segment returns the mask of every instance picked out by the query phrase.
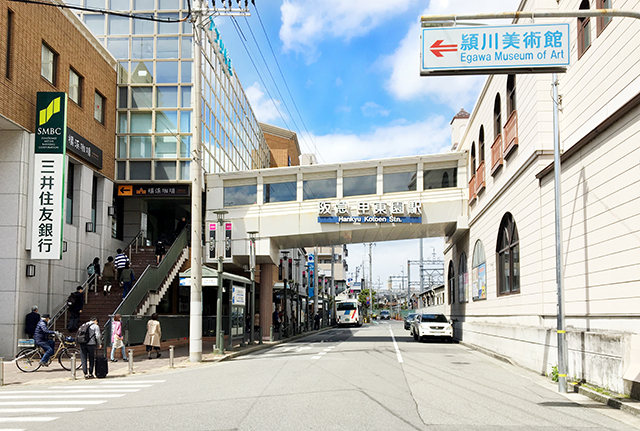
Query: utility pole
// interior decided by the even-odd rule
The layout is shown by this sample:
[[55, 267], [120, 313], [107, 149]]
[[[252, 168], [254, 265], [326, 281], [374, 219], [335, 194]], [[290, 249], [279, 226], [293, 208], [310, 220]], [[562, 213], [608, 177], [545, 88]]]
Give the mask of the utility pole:
[[373, 243], [369, 243], [369, 288], [370, 310], [370, 318], [373, 318], [374, 306], [373, 298], [372, 267], [372, 246], [376, 244]]
[[331, 278], [330, 295], [330, 299], [332, 302], [331, 325], [335, 324], [336, 314], [336, 308], [335, 293], [336, 295], [335, 288], [335, 279], [334, 266], [335, 258], [334, 260], [335, 252], [335, 246], [331, 246]]
[[425, 292], [424, 291], [424, 273], [423, 275], [424, 268], [423, 247], [423, 238], [420, 238], [420, 259], [419, 270], [420, 284], [420, 288], [419, 293]]

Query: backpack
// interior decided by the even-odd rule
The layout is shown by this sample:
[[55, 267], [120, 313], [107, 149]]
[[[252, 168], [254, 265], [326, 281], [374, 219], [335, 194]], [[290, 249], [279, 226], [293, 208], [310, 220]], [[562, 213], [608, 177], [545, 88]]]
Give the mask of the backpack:
[[88, 266], [87, 267], [87, 273], [90, 277], [91, 276], [95, 274], [95, 267], [93, 263], [92, 263]]
[[67, 299], [66, 303], [69, 308], [73, 307], [75, 303], [76, 297], [75, 298], [75, 293], [71, 293]]
[[76, 336], [76, 340], [78, 344], [84, 344], [88, 343], [88, 342], [92, 336], [89, 335], [90, 327], [90, 326], [94, 323], [90, 321], [85, 323], [80, 326], [77, 332]]

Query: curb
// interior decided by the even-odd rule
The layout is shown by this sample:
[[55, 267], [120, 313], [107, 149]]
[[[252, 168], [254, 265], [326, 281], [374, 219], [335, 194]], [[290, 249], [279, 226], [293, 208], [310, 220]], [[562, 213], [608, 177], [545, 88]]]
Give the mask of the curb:
[[[582, 395], [608, 406], [640, 417], [640, 402], [632, 399], [628, 401], [600, 393], [594, 390], [575, 383], [567, 383], [568, 390]], [[632, 403], [638, 403], [638, 405], [630, 404]]]

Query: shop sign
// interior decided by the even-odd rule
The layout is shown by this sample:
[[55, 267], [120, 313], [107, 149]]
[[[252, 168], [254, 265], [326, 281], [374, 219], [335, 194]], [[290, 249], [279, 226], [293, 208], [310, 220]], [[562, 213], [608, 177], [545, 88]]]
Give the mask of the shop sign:
[[224, 43], [221, 38], [220, 33], [215, 24], [212, 17], [210, 17], [210, 22], [209, 31], [215, 32], [215, 38], [214, 42], [217, 47], [217, 54], [221, 55], [223, 64], [226, 66], [226, 71], [232, 78], [233, 74], [233, 70], [232, 61], [228, 54], [227, 50]]
[[189, 196], [189, 185], [178, 185], [174, 184], [170, 185], [154, 184], [139, 184], [127, 185], [121, 184], [117, 186], [118, 196], [133, 196], [156, 197], [172, 197]]
[[102, 162], [103, 154], [102, 150], [80, 135], [71, 129], [67, 127], [67, 134], [66, 149], [83, 160], [99, 169], [102, 169]]
[[318, 223], [348, 223], [352, 224], [369, 223], [422, 223], [422, 205], [420, 201], [400, 202], [402, 201], [388, 202], [377, 202], [360, 201], [351, 207], [347, 201], [339, 201], [335, 205], [330, 201], [321, 201], [318, 205]]
[[36, 110], [37, 114], [36, 123], [34, 167], [32, 228], [31, 259], [39, 259], [58, 260], [62, 258], [62, 247], [64, 214], [63, 209], [64, 195], [65, 153], [67, 110], [67, 94], [62, 92], [37, 92]]
[[246, 304], [246, 289], [242, 287], [234, 286], [232, 286], [232, 305], [241, 306], [247, 305]]

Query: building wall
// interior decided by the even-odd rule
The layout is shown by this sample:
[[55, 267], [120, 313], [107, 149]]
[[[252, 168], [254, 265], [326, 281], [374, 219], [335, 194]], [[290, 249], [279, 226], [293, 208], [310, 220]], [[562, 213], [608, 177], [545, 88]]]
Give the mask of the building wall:
[[[562, 96], [560, 131], [563, 152], [561, 181], [562, 203], [562, 262], [569, 362], [568, 375], [620, 392], [629, 392], [629, 383], [640, 378], [629, 370], [640, 369], [637, 342], [640, 301], [639, 293], [640, 241], [637, 210], [640, 206], [638, 195], [640, 150], [636, 144], [640, 131], [640, 71], [638, 64], [640, 53], [636, 45], [620, 42], [635, 40], [640, 32], [640, 21], [615, 17], [597, 38], [596, 19], [591, 20], [592, 45], [578, 60], [576, 38], [576, 19], [566, 19], [571, 23], [572, 65], [565, 74], [559, 74], [559, 91]], [[557, 299], [556, 282], [553, 172], [549, 167], [553, 160], [551, 76], [529, 74], [516, 76], [519, 147], [505, 160], [503, 167], [493, 176], [490, 171], [495, 93], [501, 93], [503, 126], [506, 121], [506, 75], [488, 78], [470, 120], [460, 149], [468, 151], [477, 143], [480, 126], [485, 125], [486, 188], [469, 207], [469, 234], [448, 242], [445, 250], [447, 266], [453, 260], [457, 287], [460, 254], [465, 251], [470, 275], [475, 241], [482, 240], [487, 268], [487, 299], [447, 305], [456, 322], [456, 338], [508, 357], [521, 365], [541, 373], [550, 373], [551, 367], [557, 365], [556, 322]], [[508, 212], [513, 215], [519, 235], [520, 293], [499, 296], [497, 290], [497, 240], [501, 219]], [[556, 8], [563, 10], [577, 10], [581, 2], [577, 1], [527, 1], [523, 9]], [[614, 9], [640, 10], [640, 1], [613, 2]], [[447, 280], [447, 304], [450, 296]]]

